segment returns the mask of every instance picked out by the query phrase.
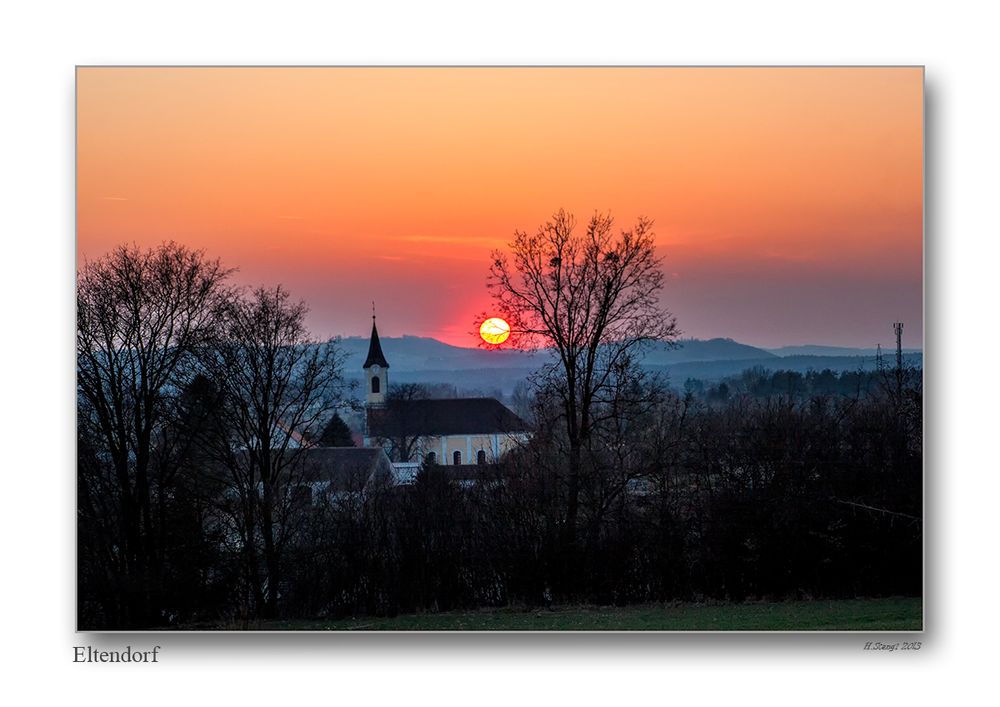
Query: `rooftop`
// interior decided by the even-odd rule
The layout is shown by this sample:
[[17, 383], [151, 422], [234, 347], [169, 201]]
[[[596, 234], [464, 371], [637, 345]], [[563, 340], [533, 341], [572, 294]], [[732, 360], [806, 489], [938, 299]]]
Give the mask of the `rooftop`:
[[385, 407], [369, 408], [367, 413], [368, 435], [372, 437], [434, 436], [485, 434], [505, 434], [529, 431], [529, 426], [495, 398], [457, 398], [446, 399], [397, 400], [389, 402]]

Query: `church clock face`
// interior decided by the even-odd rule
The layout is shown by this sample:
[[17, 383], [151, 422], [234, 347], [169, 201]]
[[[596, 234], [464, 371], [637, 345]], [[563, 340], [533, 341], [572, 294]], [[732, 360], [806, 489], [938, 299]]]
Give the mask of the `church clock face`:
[[371, 368], [371, 369], [374, 374], [378, 374], [380, 370], [380, 366], [377, 364], [373, 364]]

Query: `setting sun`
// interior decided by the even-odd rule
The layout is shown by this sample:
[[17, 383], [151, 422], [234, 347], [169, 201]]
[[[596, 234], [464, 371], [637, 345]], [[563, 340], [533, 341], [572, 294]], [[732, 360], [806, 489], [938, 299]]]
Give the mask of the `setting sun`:
[[507, 340], [510, 334], [510, 329], [509, 325], [504, 319], [495, 317], [487, 319], [483, 322], [480, 328], [480, 334], [483, 340], [489, 344], [498, 345]]

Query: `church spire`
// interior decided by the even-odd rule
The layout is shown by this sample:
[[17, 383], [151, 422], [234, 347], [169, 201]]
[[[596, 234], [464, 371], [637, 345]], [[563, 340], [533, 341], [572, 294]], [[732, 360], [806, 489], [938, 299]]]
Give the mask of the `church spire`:
[[377, 365], [383, 368], [388, 368], [389, 366], [382, 351], [378, 334], [374, 312], [372, 318], [373, 322], [370, 340], [370, 344], [367, 357], [363, 365], [363, 369], [367, 369], [374, 365]]

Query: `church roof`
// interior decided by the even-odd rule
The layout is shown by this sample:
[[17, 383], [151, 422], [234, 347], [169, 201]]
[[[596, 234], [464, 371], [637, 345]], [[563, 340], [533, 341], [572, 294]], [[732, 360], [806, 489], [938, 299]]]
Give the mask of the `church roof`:
[[375, 322], [373, 316], [373, 323], [368, 354], [363, 366], [363, 370], [377, 364], [383, 368], [390, 367], [382, 351]]
[[456, 399], [393, 400], [384, 407], [368, 409], [368, 436], [373, 437], [401, 437], [491, 434], [503, 434], [529, 431], [529, 426], [495, 398], [460, 398]]

